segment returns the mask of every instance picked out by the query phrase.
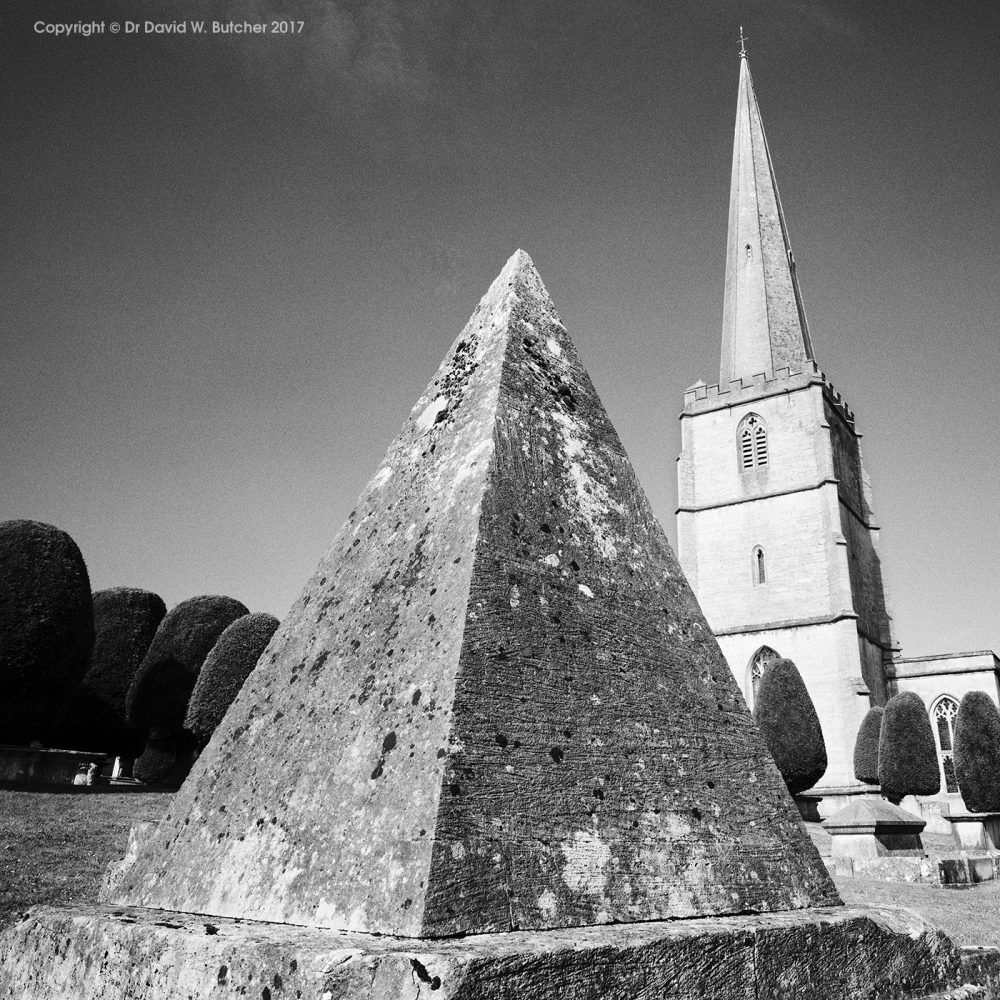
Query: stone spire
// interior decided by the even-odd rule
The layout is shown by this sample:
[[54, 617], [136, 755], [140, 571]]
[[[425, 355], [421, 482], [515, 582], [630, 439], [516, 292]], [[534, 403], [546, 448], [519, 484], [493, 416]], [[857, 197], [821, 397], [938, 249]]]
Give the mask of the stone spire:
[[772, 163], [753, 87], [746, 51], [742, 48], [736, 124], [733, 153], [728, 232], [720, 385], [726, 387], [730, 380], [748, 377], [786, 367], [799, 371], [814, 357]]

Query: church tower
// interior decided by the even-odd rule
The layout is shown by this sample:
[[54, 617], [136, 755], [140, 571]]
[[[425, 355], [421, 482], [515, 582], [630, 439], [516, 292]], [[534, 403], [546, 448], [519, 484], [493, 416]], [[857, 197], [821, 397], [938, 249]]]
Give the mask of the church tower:
[[820, 717], [830, 763], [819, 789], [855, 785], [852, 760], [855, 737], [868, 707], [886, 703], [886, 666], [894, 653], [882, 579], [869, 481], [864, 469], [854, 415], [816, 363], [771, 160], [744, 50], [741, 55], [730, 199], [719, 385], [697, 384], [685, 392], [679, 462], [678, 554], [682, 565], [748, 703], [752, 706], [756, 685], [770, 658], [788, 657], [798, 666]]

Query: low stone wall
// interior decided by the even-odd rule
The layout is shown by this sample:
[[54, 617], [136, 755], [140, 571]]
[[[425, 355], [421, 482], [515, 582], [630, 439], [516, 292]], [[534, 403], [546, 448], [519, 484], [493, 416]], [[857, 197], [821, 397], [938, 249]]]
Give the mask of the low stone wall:
[[840, 876], [857, 877], [899, 882], [937, 884], [941, 884], [943, 880], [938, 859], [927, 857], [893, 857], [885, 856], [861, 858], [840, 857], [833, 860], [833, 871]]

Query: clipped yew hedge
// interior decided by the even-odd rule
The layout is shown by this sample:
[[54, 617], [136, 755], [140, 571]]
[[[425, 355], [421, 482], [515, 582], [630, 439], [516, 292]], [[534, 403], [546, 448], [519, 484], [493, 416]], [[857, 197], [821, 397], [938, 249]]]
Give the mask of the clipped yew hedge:
[[869, 709], [860, 726], [854, 749], [854, 773], [857, 780], [870, 785], [879, 785], [878, 764], [879, 742], [884, 709], [878, 705]]
[[133, 777], [146, 784], [165, 786], [175, 786], [180, 784], [185, 777], [184, 755], [178, 753], [177, 739], [171, 734], [160, 735], [154, 730], [149, 734], [142, 752], [133, 765]]
[[94, 638], [91, 592], [87, 569], [79, 549], [68, 533], [46, 523], [29, 520], [0, 521], [0, 743], [27, 744], [35, 740], [46, 742], [60, 721], [70, 697], [86, 671]]
[[902, 692], [890, 698], [884, 709], [879, 742], [878, 763], [878, 774], [883, 796], [896, 802], [908, 795], [934, 795], [940, 790], [940, 777], [936, 745], [927, 711], [921, 698], [913, 692]]
[[753, 714], [767, 746], [791, 794], [798, 794], [813, 786], [824, 775], [827, 765], [827, 752], [817, 713], [796, 665], [790, 659], [779, 659], [769, 663], [761, 678], [757, 689]]
[[972, 691], [963, 697], [956, 717], [953, 752], [955, 775], [964, 802], [969, 811], [977, 813], [1000, 812], [1000, 712], [994, 702], [984, 691]]
[[138, 588], [118, 587], [95, 592], [93, 598], [95, 640], [87, 671], [71, 702], [57, 737], [58, 746], [68, 749], [98, 751], [116, 755], [133, 756], [141, 752], [142, 742], [126, 724], [126, 700], [129, 689], [166, 611], [163, 600], [155, 593]]
[[[225, 596], [208, 595], [189, 599], [176, 606], [162, 620], [129, 689], [126, 706], [128, 724], [140, 736], [151, 751], [155, 749], [159, 758], [172, 752], [182, 758], [186, 747], [183, 725], [189, 698], [206, 657], [228, 625], [249, 612], [240, 601]], [[138, 763], [140, 781], [144, 766]]]
[[278, 619], [268, 613], [255, 613], [239, 618], [228, 626], [208, 655], [200, 672], [188, 704], [184, 727], [200, 749], [206, 745], [270, 641], [279, 625]]

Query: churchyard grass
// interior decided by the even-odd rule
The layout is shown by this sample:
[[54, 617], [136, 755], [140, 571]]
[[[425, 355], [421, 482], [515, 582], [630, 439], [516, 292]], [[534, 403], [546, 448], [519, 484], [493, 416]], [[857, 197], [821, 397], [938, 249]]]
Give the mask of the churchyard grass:
[[172, 795], [167, 792], [122, 792], [100, 789], [89, 791], [32, 791], [0, 789], [0, 928], [14, 922], [28, 907], [40, 903], [63, 903], [94, 900], [108, 862], [123, 857], [130, 827], [137, 822], [160, 819]]
[[[94, 900], [108, 862], [124, 856], [129, 828], [137, 822], [159, 819], [166, 809], [171, 793], [35, 791], [0, 789], [0, 927], [12, 923], [31, 905]], [[963, 891], [932, 886], [838, 877], [834, 880], [846, 904], [902, 906], [916, 910], [960, 944], [1000, 946], [1000, 883], [991, 881]]]
[[845, 904], [894, 907], [904, 907], [915, 911], [950, 936], [957, 945], [968, 945], [1000, 947], [1000, 882], [994, 881], [985, 882], [966, 889], [955, 889], [926, 884], [894, 882], [857, 878], [835, 877], [834, 881]]

